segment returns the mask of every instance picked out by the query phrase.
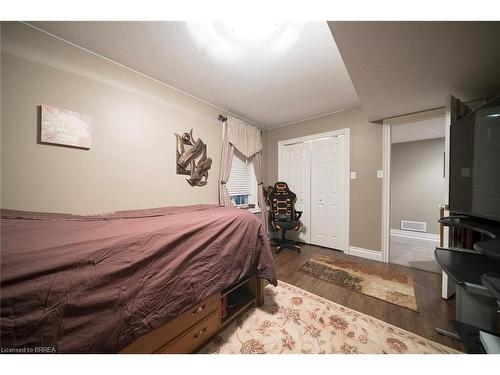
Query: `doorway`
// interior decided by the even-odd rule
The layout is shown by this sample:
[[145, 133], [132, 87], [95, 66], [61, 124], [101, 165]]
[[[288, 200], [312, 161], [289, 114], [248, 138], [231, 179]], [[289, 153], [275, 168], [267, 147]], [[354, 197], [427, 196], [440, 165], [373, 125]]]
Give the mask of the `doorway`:
[[290, 232], [290, 236], [301, 242], [332, 248], [347, 252], [349, 240], [349, 185], [350, 133], [349, 129], [341, 129], [341, 130], [282, 141], [278, 143], [278, 179], [287, 183], [292, 191], [297, 195], [296, 209], [303, 212], [301, 219], [303, 226], [300, 232]]
[[441, 116], [424, 113], [420, 119], [413, 117], [394, 120], [390, 125], [390, 181], [389, 236], [387, 262], [440, 274], [441, 270], [434, 258], [434, 248], [439, 245], [440, 237], [440, 226], [438, 222], [440, 215], [440, 209], [446, 201], [445, 152], [446, 120], [443, 112]]

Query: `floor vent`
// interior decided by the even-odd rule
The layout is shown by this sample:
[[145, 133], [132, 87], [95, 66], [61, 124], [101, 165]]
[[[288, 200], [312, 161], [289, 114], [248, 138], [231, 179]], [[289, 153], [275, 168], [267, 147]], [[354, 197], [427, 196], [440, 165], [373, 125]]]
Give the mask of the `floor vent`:
[[407, 221], [403, 220], [402, 219], [400, 228], [403, 230], [415, 231], [420, 232], [426, 232], [426, 222]]

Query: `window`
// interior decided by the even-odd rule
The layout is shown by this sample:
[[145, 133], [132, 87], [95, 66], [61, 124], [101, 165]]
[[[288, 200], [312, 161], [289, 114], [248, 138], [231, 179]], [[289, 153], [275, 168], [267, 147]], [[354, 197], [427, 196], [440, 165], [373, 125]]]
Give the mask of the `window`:
[[246, 159], [245, 156], [235, 149], [233, 157], [230, 175], [227, 184], [228, 192], [232, 200], [237, 207], [246, 208], [253, 204], [256, 209], [258, 208], [257, 199], [257, 183], [252, 162]]

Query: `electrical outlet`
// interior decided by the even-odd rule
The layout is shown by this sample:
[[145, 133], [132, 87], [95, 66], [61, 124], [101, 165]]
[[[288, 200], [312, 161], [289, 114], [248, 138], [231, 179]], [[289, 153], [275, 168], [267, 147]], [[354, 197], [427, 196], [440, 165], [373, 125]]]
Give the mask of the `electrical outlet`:
[[384, 178], [384, 174], [383, 172], [385, 171], [381, 170], [377, 170], [377, 178], [381, 179]]
[[350, 179], [356, 179], [356, 173], [355, 171], [351, 171], [350, 174]]

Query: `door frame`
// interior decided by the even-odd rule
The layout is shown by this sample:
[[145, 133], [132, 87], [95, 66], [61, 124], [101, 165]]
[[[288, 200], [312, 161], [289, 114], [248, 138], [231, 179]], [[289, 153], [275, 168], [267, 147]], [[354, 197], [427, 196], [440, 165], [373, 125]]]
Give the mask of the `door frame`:
[[[439, 108], [401, 116], [383, 120], [382, 145], [382, 166], [383, 170], [382, 189], [382, 216], [381, 220], [382, 232], [381, 244], [382, 256], [382, 261], [387, 263], [389, 262], [390, 240], [390, 211], [391, 161], [391, 126], [441, 117], [446, 118], [446, 112], [445, 107]], [[447, 187], [448, 183], [449, 157], [449, 126], [447, 120], [445, 126], [445, 188], [443, 200], [447, 205], [448, 199], [448, 191]]]
[[344, 216], [344, 234], [346, 241], [346, 246], [344, 253], [349, 254], [350, 244], [349, 236], [350, 220], [350, 173], [350, 150], [351, 146], [350, 141], [350, 127], [336, 130], [289, 139], [278, 141], [278, 180], [281, 181], [283, 176], [284, 148], [285, 146], [296, 143], [309, 142], [325, 138], [343, 135], [346, 139], [345, 143], [344, 156], [346, 165], [345, 168], [345, 178], [344, 187], [345, 191], [344, 204], [345, 209]]

